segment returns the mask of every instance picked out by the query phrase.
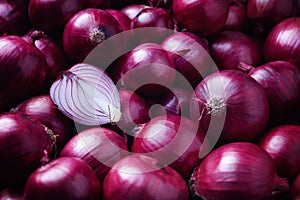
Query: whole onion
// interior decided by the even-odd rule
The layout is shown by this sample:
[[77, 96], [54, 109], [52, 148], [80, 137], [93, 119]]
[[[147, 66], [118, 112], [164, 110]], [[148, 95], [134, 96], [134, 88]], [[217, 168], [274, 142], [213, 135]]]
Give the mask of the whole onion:
[[69, 19], [73, 15], [79, 11], [88, 7], [88, 1], [86, 0], [31, 0], [28, 9], [30, 19], [32, 24], [37, 30], [41, 30], [50, 35], [54, 35], [60, 37], [63, 31], [65, 25]]
[[300, 33], [300, 17], [293, 17], [284, 20], [278, 23], [271, 31], [268, 35], [265, 42], [264, 47], [264, 54], [266, 61], [273, 61], [280, 60], [287, 61], [299, 67], [300, 67], [300, 57], [298, 56], [300, 51], [300, 44], [298, 40]]
[[109, 200], [111, 199], [116, 200], [121, 200], [125, 199], [136, 200], [142, 197], [144, 200], [159, 199], [188, 200], [189, 196], [187, 186], [182, 177], [174, 170], [168, 166], [164, 167], [157, 159], [142, 155], [134, 155], [128, 156], [117, 162], [109, 172], [104, 181], [103, 186], [103, 193], [104, 199]]
[[276, 164], [277, 169], [279, 176], [283, 177], [287, 177], [293, 181], [300, 172], [300, 160], [299, 156], [300, 146], [300, 126], [292, 125], [282, 125], [274, 128], [270, 130], [261, 138], [259, 142], [259, 146], [263, 149], [272, 157]]
[[[256, 68], [247, 66], [250, 70], [249, 75], [257, 81], [261, 85], [265, 92], [267, 96], [270, 108], [270, 120], [274, 123], [279, 123], [284, 121], [290, 115], [294, 112], [300, 100], [300, 70], [295, 66], [285, 61], [272, 61], [264, 64]], [[245, 65], [241, 63], [238, 67], [242, 67]]]
[[[222, 71], [213, 73], [205, 78], [195, 89], [195, 96], [192, 100], [190, 111], [192, 119], [199, 120], [199, 124], [205, 132], [209, 130], [213, 131], [215, 136], [214, 140], [219, 139], [218, 143], [225, 143], [237, 141], [251, 141], [261, 134], [267, 124], [269, 117], [269, 107], [267, 98], [265, 93], [261, 86], [252, 78], [248, 75], [242, 72], [235, 70], [224, 70]], [[197, 108], [193, 107], [195, 106], [200, 106]], [[220, 132], [220, 136], [216, 133]]]
[[5, 189], [0, 192], [0, 200], [24, 200], [23, 189], [16, 187], [17, 188], [10, 187]]
[[228, 16], [224, 25], [223, 30], [232, 31], [244, 31], [248, 21], [247, 12], [245, 4], [242, 0], [228, 0], [229, 2], [229, 11]]
[[201, 35], [208, 36], [212, 35], [220, 31], [224, 27], [229, 11], [229, 5], [228, 0], [213, 0], [215, 1], [207, 0], [173, 0], [172, 9], [173, 9], [174, 17], [178, 24], [183, 27], [190, 31]]
[[49, 161], [51, 153], [55, 144], [55, 137], [52, 131], [41, 124], [38, 120], [31, 118], [27, 115], [22, 113], [13, 112], [11, 113], [2, 113], [0, 116], [0, 157], [1, 161], [0, 170], [0, 179], [7, 183], [23, 182], [30, 173], [42, 164]]
[[100, 128], [93, 128], [87, 129], [81, 132], [72, 138], [65, 146], [61, 153], [60, 157], [76, 157], [81, 159], [91, 166], [97, 176], [99, 181], [103, 181], [106, 175], [112, 166], [118, 161], [122, 158], [127, 155], [127, 148], [125, 139], [110, 129]]
[[251, 143], [243, 142], [237, 142], [222, 146], [210, 153], [195, 171], [190, 181], [190, 185], [192, 192], [196, 195], [208, 200], [216, 199], [221, 200], [225, 200], [230, 199], [235, 200], [242, 199], [249, 200], [268, 199], [277, 193], [286, 192], [289, 188], [288, 182], [284, 179], [279, 178], [276, 174], [276, 169], [274, 163], [268, 154], [256, 145]]
[[94, 200], [99, 198], [100, 194], [100, 185], [98, 180], [95, 174], [88, 164], [77, 158], [66, 157], [62, 158], [58, 158], [52, 161], [46, 165], [42, 166], [34, 171], [27, 180], [24, 191], [24, 199], [26, 200], [43, 199], [47, 200], [60, 199], [79, 199]]
[[295, 199], [299, 199], [300, 197], [300, 175], [298, 175], [292, 184], [291, 189], [291, 198], [297, 200]]
[[211, 39], [209, 43], [210, 47], [210, 51], [213, 59], [219, 69], [237, 69], [239, 62], [243, 62], [250, 65], [254, 66], [258, 66], [262, 61], [262, 53], [260, 48], [258, 44], [255, 40], [244, 34], [240, 32], [236, 31], [225, 31], [216, 35]]
[[208, 72], [211, 63], [210, 56], [208, 52], [208, 44], [206, 39], [197, 36], [191, 33], [187, 32], [176, 32], [165, 39], [161, 44], [162, 48], [167, 51], [171, 52], [171, 57], [174, 61], [177, 71], [183, 75], [189, 82], [192, 86], [196, 86]]
[[175, 79], [176, 72], [174, 64], [168, 55], [167, 51], [163, 50], [160, 45], [153, 43], [145, 43], [140, 45], [139, 45], [130, 52], [124, 65], [122, 70], [121, 83], [126, 87], [130, 89], [134, 90], [138, 89], [138, 92], [144, 95], [151, 96], [156, 96], [161, 94], [166, 91], [166, 87], [170, 87], [173, 83]]
[[185, 178], [188, 178], [191, 174], [194, 168], [199, 165], [200, 161], [199, 155], [204, 139], [204, 133], [198, 130], [197, 125], [192, 121], [183, 117], [175, 115], [167, 115], [163, 116], [159, 116], [152, 119], [147, 123], [140, 126], [134, 133], [135, 137], [131, 148], [132, 152], [141, 153], [148, 153], [152, 157], [159, 159], [161, 163], [168, 165], [174, 169]]
[[162, 8], [169, 10], [171, 9], [172, 4], [173, 0], [148, 0], [148, 4], [152, 7], [156, 7], [157, 9], [157, 7]]
[[139, 14], [137, 13], [140, 13], [143, 9], [148, 8], [150, 7], [142, 4], [131, 4], [121, 9], [121, 13], [122, 12], [126, 15], [127, 15], [130, 20], [131, 20]]
[[102, 10], [94, 8], [90, 8], [81, 11], [75, 14], [67, 23], [64, 30], [63, 37], [63, 45], [66, 52], [70, 59], [71, 59], [75, 62], [82, 62], [91, 51], [99, 44], [108, 38], [122, 31], [122, 29], [117, 20], [111, 15]]
[[6, 111], [12, 107], [16, 104], [25, 99], [36, 93], [40, 90], [44, 83], [47, 68], [43, 54], [37, 49], [25, 41], [21, 37], [15, 36], [2, 36], [0, 39], [0, 72], [1, 76], [0, 93], [0, 112]]
[[59, 150], [66, 144], [73, 134], [74, 126], [73, 122], [59, 111], [52, 101], [49, 95], [38, 95], [40, 96], [35, 96], [28, 99], [17, 106], [13, 111], [24, 113], [40, 121], [44, 125], [51, 129], [56, 136], [56, 144]]
[[130, 29], [130, 25], [131, 21], [128, 17], [128, 16], [124, 14], [124, 13], [119, 10], [109, 9], [108, 9], [104, 10], [104, 11], [112, 15], [119, 23], [123, 31], [126, 31]]

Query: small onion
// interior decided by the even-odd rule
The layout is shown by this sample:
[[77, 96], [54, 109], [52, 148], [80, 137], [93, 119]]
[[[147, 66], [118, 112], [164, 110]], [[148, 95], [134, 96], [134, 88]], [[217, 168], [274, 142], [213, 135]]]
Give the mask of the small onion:
[[3, 190], [0, 193], [0, 200], [24, 200], [23, 189], [17, 188], [7, 188]]
[[228, 15], [229, 9], [229, 5], [228, 0], [191, 0], [193, 1], [187, 0], [173, 0], [172, 9], [173, 7], [174, 17], [180, 26], [181, 26], [192, 32], [202, 35], [209, 36], [218, 32], [224, 27]]
[[280, 60], [287, 61], [299, 67], [300, 67], [300, 56], [299, 58], [300, 46], [299, 40], [300, 32], [300, 17], [293, 17], [284, 20], [277, 24], [271, 31], [268, 35], [265, 42], [264, 47], [264, 56], [267, 61], [273, 61]]
[[293, 182], [291, 188], [291, 197], [293, 200], [297, 200], [300, 199], [300, 173], [295, 180]]
[[112, 15], [119, 23], [123, 31], [126, 31], [130, 29], [130, 25], [131, 21], [128, 17], [127, 15], [126, 15], [122, 12], [118, 10], [111, 9], [108, 9], [104, 10], [104, 11]]
[[38, 120], [31, 118], [27, 115], [22, 113], [13, 112], [11, 113], [4, 113], [0, 115], [0, 157], [1, 161], [0, 170], [0, 179], [8, 183], [21, 182], [34, 170], [39, 166], [45, 162], [49, 161], [50, 155], [55, 144], [55, 137], [52, 131], [41, 124]]
[[228, 0], [229, 2], [229, 11], [228, 16], [224, 25], [223, 30], [232, 31], [244, 31], [245, 28], [247, 24], [248, 19], [247, 18], [247, 12], [246, 7], [243, 1], [241, 0]]
[[132, 4], [130, 5], [129, 5], [123, 8], [121, 11], [122, 12], [126, 15], [127, 15], [130, 20], [131, 20], [139, 14], [137, 13], [139, 13], [144, 9], [150, 7], [145, 5], [139, 4]]
[[18, 112], [22, 112], [38, 120], [43, 124], [52, 130], [56, 136], [57, 144], [58, 149], [62, 149], [62, 148], [71, 137], [73, 134], [74, 125], [72, 121], [62, 114], [54, 104], [51, 99], [49, 95], [40, 95], [31, 98], [24, 101], [15, 108], [14, 107], [14, 111]]
[[[267, 98], [265, 92], [255, 80], [245, 73], [235, 70], [225, 70], [213, 73], [205, 78], [195, 89], [195, 98], [192, 98], [192, 101], [190, 109], [191, 117], [196, 120], [199, 119], [199, 124], [205, 132], [210, 128], [215, 128], [222, 125], [221, 134], [219, 139], [219, 143], [225, 143], [237, 141], [251, 141], [261, 134], [264, 129], [265, 128], [269, 118], [269, 107]], [[225, 125], [219, 124], [223, 120]], [[193, 106], [198, 105], [198, 110]]]
[[120, 101], [118, 91], [112, 80], [111, 80], [107, 74], [100, 69], [94, 66], [87, 64], [80, 63], [61, 73], [59, 77], [52, 85], [50, 89], [50, 96], [53, 101], [58, 107], [59, 110], [71, 119], [80, 124], [87, 125], [99, 125], [109, 123], [115, 123], [119, 121], [121, 116], [120, 105]]
[[210, 51], [213, 59], [219, 69], [237, 69], [239, 62], [243, 62], [250, 65], [254, 66], [258, 66], [262, 61], [262, 53], [259, 46], [255, 40], [244, 34], [240, 32], [236, 31], [224, 31], [214, 36], [210, 41]]
[[28, 179], [25, 186], [24, 193], [24, 200], [35, 200], [42, 199], [46, 200], [61, 199], [77, 199], [94, 200], [99, 199], [100, 195], [100, 185], [95, 174], [88, 164], [77, 158], [66, 157], [62, 158], [59, 158], [52, 161], [46, 165], [42, 166], [33, 172]]
[[293, 181], [300, 172], [300, 160], [299, 156], [300, 146], [300, 126], [292, 125], [281, 125], [283, 126], [278, 126], [270, 130], [261, 138], [259, 142], [259, 146], [267, 152], [268, 152], [275, 162], [279, 176], [283, 177], [287, 177]]
[[268, 199], [277, 193], [286, 192], [289, 188], [287, 180], [279, 178], [276, 174], [276, 169], [274, 163], [268, 154], [256, 145], [254, 144], [243, 142], [237, 142], [235, 143], [227, 144], [211, 152], [203, 161], [194, 173], [190, 181], [191, 192], [207, 200], [219, 199], [217, 200], [238, 200], [240, 199], [249, 200]]
[[[133, 142], [131, 150], [137, 153], [152, 153], [150, 155], [160, 160], [161, 163], [168, 164], [171, 158], [175, 160], [169, 166], [176, 170], [180, 174], [185, 178], [188, 178], [191, 174], [194, 168], [199, 165], [200, 161], [199, 154], [201, 148], [204, 140], [204, 133], [196, 130], [198, 130], [198, 128], [194, 122], [186, 118], [175, 115], [169, 115], [165, 116], [159, 116], [152, 119], [147, 123], [140, 126], [134, 133], [135, 138]], [[154, 153], [157, 149], [160, 152]]]
[[91, 166], [97, 176], [99, 181], [103, 181], [111, 166], [113, 165], [127, 154], [126, 140], [113, 131], [105, 128], [91, 128], [83, 131], [78, 134], [71, 139], [65, 146], [61, 153], [60, 157], [76, 157], [81, 159]]
[[81, 11], [75, 14], [67, 23], [64, 30], [63, 37], [63, 45], [66, 52], [70, 59], [71, 59], [75, 62], [82, 62], [91, 51], [99, 44], [108, 38], [122, 31], [122, 29], [117, 20], [111, 15], [102, 10], [94, 8], [90, 8]]
[[121, 200], [125, 199], [136, 200], [143, 198], [144, 200], [161, 199], [184, 200], [188, 199], [189, 195], [186, 183], [180, 175], [174, 170], [168, 166], [164, 167], [162, 165], [157, 159], [142, 155], [132, 155], [124, 158], [116, 163], [105, 178], [103, 185], [103, 195], [105, 200]]

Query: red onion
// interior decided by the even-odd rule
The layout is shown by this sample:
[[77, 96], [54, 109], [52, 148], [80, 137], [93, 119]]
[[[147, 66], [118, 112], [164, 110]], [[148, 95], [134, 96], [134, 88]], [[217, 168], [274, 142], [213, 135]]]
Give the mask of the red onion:
[[173, 0], [148, 0], [148, 4], [152, 7], [156, 7], [156, 8], [158, 7], [163, 8], [168, 10], [172, 9], [171, 8]]
[[287, 62], [283, 61], [273, 61], [260, 66], [256, 68], [249, 66], [245, 66], [242, 62], [238, 67], [248, 67], [249, 75], [257, 81], [261, 85], [265, 92], [267, 96], [270, 108], [270, 120], [277, 123], [283, 122], [290, 114], [294, 112], [300, 100], [300, 70], [295, 66]]
[[0, 157], [1, 161], [0, 170], [0, 179], [8, 183], [21, 182], [36, 168], [40, 165], [49, 160], [49, 157], [55, 143], [55, 136], [52, 131], [44, 126], [37, 120], [29, 117], [28, 115], [20, 113], [15, 113], [4, 113], [0, 115]]
[[88, 0], [91, 7], [96, 8], [104, 9], [105, 8], [109, 8], [111, 5], [111, 0]]
[[108, 123], [115, 123], [119, 121], [121, 116], [120, 105], [120, 101], [117, 89], [113, 82], [104, 71], [94, 66], [88, 64], [80, 63], [63, 72], [60, 76], [52, 85], [50, 89], [50, 96], [53, 101], [58, 107], [59, 110], [71, 119], [80, 124], [87, 125], [100, 125]]
[[243, 1], [241, 0], [228, 0], [229, 2], [229, 11], [228, 16], [224, 25], [223, 30], [234, 31], [244, 31], [245, 28], [247, 24], [247, 12], [246, 7]]
[[23, 191], [22, 189], [18, 188], [7, 188], [3, 190], [0, 193], [0, 200], [24, 200]]
[[299, 67], [300, 67], [300, 59], [299, 55], [300, 49], [300, 44], [298, 41], [300, 33], [300, 17], [292, 17], [294, 18], [289, 18], [280, 22], [272, 29], [267, 38], [264, 45], [264, 55], [267, 61], [271, 61], [282, 60], [287, 61]]
[[150, 120], [148, 123], [140, 126], [134, 133], [135, 138], [133, 142], [131, 150], [137, 153], [146, 153], [150, 156], [159, 159], [163, 163], [170, 166], [174, 169], [185, 178], [188, 178], [191, 174], [194, 168], [199, 165], [200, 161], [199, 155], [204, 139], [204, 133], [196, 130], [199, 129], [194, 122], [186, 118], [175, 115], [168, 115], [164, 116], [159, 116]]
[[42, 52], [45, 58], [47, 65], [47, 73], [46, 78], [45, 87], [47, 91], [50, 86], [56, 79], [61, 71], [66, 70], [69, 66], [69, 61], [63, 49], [62, 45], [55, 40], [47, 36], [41, 31], [32, 31], [27, 34], [28, 35], [23, 36], [23, 40], [24, 39], [30, 43]]
[[129, 54], [129, 52], [122, 55], [117, 58], [111, 63], [110, 64], [106, 69], [106, 71], [113, 81], [113, 82], [117, 84], [123, 74], [122, 70], [127, 60], [127, 58]]
[[18, 4], [18, 3], [11, 1], [1, 1], [0, 4], [0, 17], [1, 23], [0, 30], [0, 34], [19, 35], [25, 34], [28, 30], [30, 26], [29, 18], [25, 8]]
[[174, 170], [168, 166], [164, 167], [158, 160], [144, 155], [132, 155], [124, 158], [116, 163], [105, 178], [103, 185], [103, 195], [105, 200], [121, 200], [125, 199], [136, 200], [143, 198], [144, 200], [161, 199], [187, 200], [189, 196], [186, 184], [180, 175]]
[[[199, 123], [204, 131], [214, 131], [214, 141], [219, 139], [218, 143], [225, 143], [237, 141], [252, 141], [263, 131], [268, 121], [269, 111], [268, 101], [265, 92], [257, 82], [247, 74], [234, 70], [222, 70], [224, 71], [214, 73], [206, 77], [195, 89], [195, 98], [192, 98], [192, 103], [190, 109], [192, 118], [196, 120], [199, 119]], [[198, 109], [194, 107], [198, 105]]]
[[54, 160], [48, 164], [41, 167], [34, 171], [30, 176], [27, 181], [25, 186], [24, 193], [25, 200], [42, 199], [48, 200], [59, 199], [82, 199], [91, 200], [98, 199], [100, 195], [100, 185], [95, 174], [88, 164], [81, 160], [76, 158], [71, 158], [68, 157], [64, 158], [59, 158]]
[[237, 142], [235, 143], [227, 144], [211, 152], [203, 161], [193, 174], [190, 183], [191, 190], [194, 194], [208, 200], [216, 199], [220, 200], [237, 199], [253, 200], [264, 199], [269, 199], [269, 197], [282, 192], [286, 192], [289, 188], [288, 182], [284, 179], [279, 178], [276, 174], [276, 169], [274, 163], [268, 154], [260, 148], [254, 144], [243, 142]]
[[291, 196], [293, 200], [297, 200], [300, 199], [300, 176], [299, 174], [292, 184], [291, 191]]
[[145, 5], [139, 4], [132, 4], [130, 5], [129, 5], [125, 7], [121, 10], [125, 15], [127, 15], [130, 20], [131, 20], [137, 16], [139, 12], [140, 13], [143, 9], [148, 8], [150, 7]]
[[0, 112], [7, 110], [14, 106], [21, 101], [38, 92], [44, 83], [46, 72], [45, 61], [42, 53], [31, 45], [26, 42], [21, 38], [17, 36], [2, 36], [0, 39], [0, 72], [1, 76], [0, 93]]
[[71, 139], [65, 146], [61, 153], [61, 157], [76, 157], [81, 159], [90, 165], [94, 171], [100, 181], [103, 181], [106, 175], [110, 169], [117, 161], [126, 156], [127, 152], [126, 140], [113, 131], [105, 128], [91, 128], [83, 131], [78, 134]]
[[185, 0], [173, 0], [172, 9], [173, 7], [174, 16], [179, 25], [183, 27], [192, 32], [200, 34], [200, 35], [209, 36], [218, 32], [224, 27], [228, 15], [229, 9], [229, 5], [228, 0], [213, 0], [215, 1], [207, 0], [191, 0], [193, 1]]
[[208, 53], [208, 44], [206, 40], [193, 34], [186, 32], [176, 32], [165, 39], [161, 44], [162, 48], [172, 53], [171, 56], [174, 61], [177, 71], [181, 73], [190, 83], [193, 86], [197, 85], [207, 73], [211, 63], [210, 56]]
[[38, 120], [43, 124], [52, 130], [55, 135], [57, 136], [56, 139], [58, 149], [62, 149], [62, 148], [71, 137], [73, 134], [74, 125], [72, 121], [62, 114], [54, 104], [51, 99], [49, 95], [39, 95], [41, 96], [36, 96], [29, 99], [23, 102], [17, 106], [13, 111], [22, 112]]
[[60, 37], [63, 31], [65, 25], [71, 16], [88, 6], [88, 0], [63, 0], [65, 1], [57, 0], [30, 0], [30, 3], [28, 9], [30, 19], [32, 24], [37, 30], [43, 30], [46, 34], [58, 36]]
[[121, 78], [121, 83], [125, 86], [133, 90], [133, 91], [137, 89], [139, 93], [149, 96], [156, 96], [161, 94], [166, 91], [166, 87], [170, 87], [174, 81], [176, 72], [174, 64], [168, 55], [166, 51], [162, 49], [160, 45], [152, 43], [145, 43], [138, 46], [131, 51], [128, 56], [125, 64], [122, 71], [123, 75]]
[[255, 66], [261, 64], [262, 60], [262, 53], [259, 46], [255, 40], [244, 34], [240, 32], [234, 31], [225, 31], [216, 35], [211, 39], [210, 44], [210, 50], [212, 57], [214, 61], [217, 65], [219, 69], [236, 69], [240, 61], [250, 65]]
[[89, 53], [99, 44], [103, 41], [112, 36], [122, 31], [122, 29], [118, 22], [114, 17], [102, 10], [93, 8], [89, 8], [81, 11], [75, 14], [67, 23], [64, 30], [63, 37], [63, 45], [66, 52], [69, 57], [75, 62], [82, 62]]
[[124, 13], [118, 10], [111, 9], [107, 9], [104, 11], [112, 15], [119, 23], [123, 31], [126, 31], [130, 29], [130, 25], [131, 21]]
[[276, 164], [277, 169], [279, 176], [283, 177], [287, 177], [293, 181], [300, 172], [300, 160], [299, 156], [300, 146], [300, 126], [292, 125], [281, 125], [283, 126], [278, 126], [270, 130], [261, 138], [259, 142], [259, 146], [265, 150], [272, 157]]

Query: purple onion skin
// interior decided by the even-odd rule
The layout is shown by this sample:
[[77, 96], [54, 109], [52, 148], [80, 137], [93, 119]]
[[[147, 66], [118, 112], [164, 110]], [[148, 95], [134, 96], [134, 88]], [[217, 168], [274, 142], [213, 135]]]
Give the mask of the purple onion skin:
[[[202, 146], [205, 134], [202, 132], [197, 132], [198, 128], [194, 122], [186, 118], [180, 116], [172, 115], [166, 116], [159, 116], [152, 119], [147, 123], [138, 128], [136, 132], [134, 132], [135, 138], [133, 142], [131, 150], [136, 153], [150, 153], [162, 148], [172, 142], [176, 142], [174, 144], [167, 147], [162, 153], [156, 154], [156, 158], [164, 162], [166, 157], [170, 157], [177, 153], [181, 151], [180, 147], [183, 147], [179, 144], [183, 142], [183, 137], [191, 139], [191, 145], [172, 163], [169, 166], [176, 170], [183, 178], [188, 179], [195, 167], [199, 165], [201, 161], [199, 157], [199, 152]], [[174, 138], [177, 134], [179, 138]], [[196, 135], [192, 138], [193, 134]]]
[[127, 15], [126, 15], [122, 12], [118, 10], [111, 9], [108, 9], [104, 10], [104, 11], [112, 15], [119, 23], [123, 31], [126, 31], [130, 29], [130, 25], [131, 21], [128, 17]]
[[195, 171], [190, 181], [191, 192], [208, 200], [216, 199], [221, 200], [225, 200], [229, 199], [236, 200], [244, 199], [246, 200], [269, 199], [271, 192], [276, 190], [278, 186], [281, 186], [279, 193], [288, 190], [289, 186], [287, 181], [278, 177], [276, 173], [275, 164], [268, 154], [256, 145], [251, 143], [241, 142], [236, 142], [220, 147], [209, 154]]
[[228, 16], [224, 25], [223, 30], [232, 31], [239, 31], [243, 32], [244, 31], [248, 21], [247, 14], [246, 6], [245, 6], [243, 1], [241, 0], [228, 0], [229, 2], [229, 11]]
[[273, 61], [280, 60], [289, 62], [295, 65], [299, 68], [300, 66], [300, 59], [299, 55], [300, 49], [300, 45], [298, 41], [300, 33], [300, 17], [293, 17], [284, 20], [280, 22], [271, 30], [266, 39], [264, 46], [264, 54], [266, 61]]
[[0, 200], [24, 200], [23, 189], [17, 188], [12, 188], [14, 187], [10, 188], [10, 187], [5, 189], [0, 192]]
[[[72, 17], [67, 23], [64, 30], [63, 37], [63, 43], [64, 49], [70, 59], [74, 62], [82, 62], [91, 51], [99, 44], [106, 39], [118, 33], [122, 32], [122, 29], [117, 20], [111, 15], [102, 10], [93, 8], [82, 10], [74, 15]], [[77, 50], [80, 49], [80, 51]]]
[[[213, 73], [205, 78], [195, 89], [195, 98], [192, 98], [190, 110], [192, 119], [199, 120], [199, 126], [206, 132], [209, 126], [215, 127], [219, 125], [209, 124], [212, 123], [219, 123], [219, 121], [210, 122], [213, 115], [215, 119], [222, 119], [222, 115], [224, 118], [224, 124], [218, 143], [221, 144], [232, 142], [243, 141], [247, 142], [252, 141], [258, 137], [263, 131], [267, 124], [269, 117], [269, 107], [267, 98], [265, 92], [255, 80], [245, 73], [234, 70], [224, 70], [222, 71]], [[194, 106], [198, 104], [199, 108]]]
[[53, 35], [60, 38], [63, 31], [65, 25], [69, 19], [73, 15], [79, 11], [88, 7], [88, 0], [63, 0], [65, 1], [57, 0], [30, 0], [30, 3], [28, 9], [30, 19], [32, 24], [37, 30], [43, 30], [46, 34]]
[[40, 90], [44, 83], [46, 75], [46, 63], [43, 54], [37, 49], [23, 40], [23, 39], [17, 36], [4, 36], [0, 38], [0, 72], [1, 76], [0, 93], [0, 112], [7, 111], [18, 103], [35, 94]]
[[33, 172], [28, 179], [25, 186], [24, 193], [24, 200], [34, 200], [43, 199], [47, 200], [60, 199], [64, 199], [68, 200], [75, 199], [80, 199], [95, 200], [99, 198], [100, 194], [100, 185], [98, 180], [95, 174], [88, 164], [77, 158], [73, 158], [68, 157], [64, 158], [58, 158], [52, 161], [46, 165], [42, 166]]
[[60, 151], [63, 147], [71, 137], [74, 131], [74, 125], [73, 121], [68, 118], [59, 111], [52, 101], [49, 95], [41, 95], [32, 97], [18, 105], [13, 111], [24, 113], [38, 120], [43, 124], [52, 130], [55, 135], [57, 135], [56, 141], [57, 146]]
[[121, 8], [121, 12], [122, 12], [126, 15], [127, 15], [130, 20], [131, 20], [137, 16], [139, 12], [140, 13], [143, 9], [150, 7], [142, 4], [132, 4], [130, 5], [129, 5], [125, 7], [122, 10]]
[[300, 100], [300, 70], [294, 65], [284, 61], [273, 61], [260, 66], [250, 71], [249, 75], [257, 81], [261, 85], [265, 92], [267, 96], [270, 108], [270, 120], [277, 124], [284, 121], [288, 116], [294, 112]]
[[299, 174], [293, 182], [291, 188], [291, 199], [296, 200], [296, 199], [300, 199], [300, 176]]
[[300, 146], [300, 126], [294, 125], [282, 125], [274, 128], [265, 133], [262, 138], [260, 138], [258, 145], [268, 153], [276, 163], [277, 170], [279, 177], [285, 177], [289, 178], [292, 182], [300, 172], [300, 160], [299, 156]]
[[224, 26], [228, 15], [229, 9], [229, 5], [228, 0], [217, 0], [213, 1], [209, 0], [195, 0], [191, 1], [187, 0], [173, 0], [172, 8], [173, 10], [175, 20], [177, 21], [179, 25], [194, 33], [205, 36], [209, 36], [214, 34], [220, 31]]
[[27, 115], [22, 113], [12, 112], [11, 113], [7, 112], [0, 115], [0, 158], [2, 161], [0, 168], [0, 179], [9, 184], [20, 182], [24, 181], [30, 173], [42, 164], [49, 159], [49, 156], [52, 150], [53, 141], [51, 140], [49, 130], [46, 129], [38, 120], [34, 119]]
[[240, 32], [236, 31], [224, 31], [214, 36], [209, 42], [210, 46], [210, 51], [213, 59], [216, 64], [220, 70], [227, 69], [236, 69], [240, 61], [253, 66], [257, 66], [261, 64], [262, 60], [262, 53], [260, 48], [256, 41], [248, 36]]
[[143, 198], [144, 200], [159, 199], [187, 200], [189, 197], [188, 190], [185, 182], [181, 176], [174, 170], [168, 166], [164, 167], [156, 159], [143, 155], [135, 154], [124, 158], [115, 164], [106, 177], [103, 184], [103, 195], [105, 200], [121, 200], [126, 199], [137, 200]]
[[[123, 157], [127, 155], [127, 146], [125, 139], [113, 131], [109, 129], [105, 128], [90, 128], [92, 129], [87, 129], [81, 132], [77, 135], [72, 138], [65, 146], [60, 155], [62, 157], [76, 157], [81, 159], [91, 166], [97, 176], [99, 181], [102, 182], [110, 169], [110, 167]], [[97, 159], [100, 158], [106, 162], [104, 164], [102, 160]]]

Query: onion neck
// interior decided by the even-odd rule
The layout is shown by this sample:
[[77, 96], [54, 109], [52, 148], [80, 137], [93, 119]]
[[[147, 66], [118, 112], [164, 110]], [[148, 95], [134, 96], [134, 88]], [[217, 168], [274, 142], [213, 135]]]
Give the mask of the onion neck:
[[115, 124], [120, 121], [122, 114], [120, 110], [121, 109], [114, 108], [116, 107], [110, 106], [108, 104], [109, 116], [110, 122], [111, 124]]
[[275, 183], [272, 191], [270, 195], [271, 197], [275, 197], [281, 194], [288, 192], [290, 188], [288, 181], [286, 178], [281, 178], [276, 175], [275, 178]]
[[91, 33], [90, 35], [90, 39], [93, 43], [98, 44], [105, 40], [106, 38], [106, 36], [104, 32], [101, 28], [97, 28], [99, 29], [94, 29]]
[[208, 114], [215, 115], [213, 116], [223, 113], [226, 109], [226, 105], [225, 100], [221, 97], [214, 97], [210, 99], [209, 99], [207, 103], [206, 102], [206, 107], [208, 111]]
[[237, 67], [238, 69], [248, 74], [255, 69], [254, 67], [243, 62], [240, 62]]
[[[43, 150], [43, 154], [44, 154], [41, 160], [41, 164], [44, 165], [50, 162], [51, 158], [51, 157], [56, 158], [57, 156], [57, 139], [58, 135], [55, 135], [52, 130], [47, 127], [44, 124], [43, 126], [45, 131], [49, 136], [51, 140], [50, 147], [49, 145], [48, 149]], [[49, 155], [50, 154], [52, 155]]]

